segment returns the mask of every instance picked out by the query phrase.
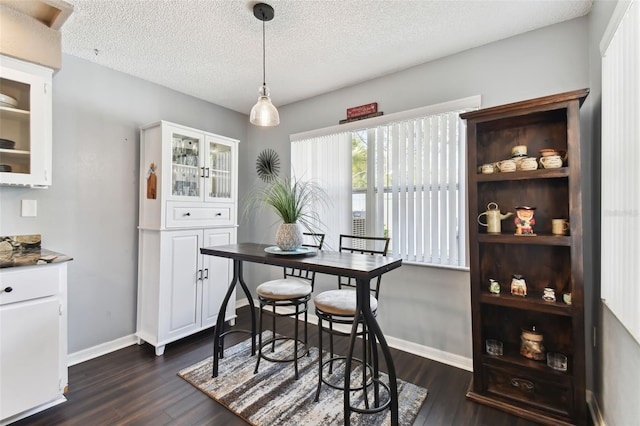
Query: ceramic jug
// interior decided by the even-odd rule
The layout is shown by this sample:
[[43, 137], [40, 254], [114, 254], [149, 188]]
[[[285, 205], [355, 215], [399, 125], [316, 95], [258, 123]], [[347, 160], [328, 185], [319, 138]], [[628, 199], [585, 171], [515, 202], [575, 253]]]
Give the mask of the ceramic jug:
[[[487, 227], [487, 234], [501, 234], [501, 221], [513, 215], [513, 213], [509, 212], [505, 214], [501, 214], [497, 204], [494, 202], [490, 202], [487, 206], [487, 211], [480, 214], [477, 219], [478, 223], [483, 226]], [[481, 216], [486, 216], [486, 223], [481, 222]]]

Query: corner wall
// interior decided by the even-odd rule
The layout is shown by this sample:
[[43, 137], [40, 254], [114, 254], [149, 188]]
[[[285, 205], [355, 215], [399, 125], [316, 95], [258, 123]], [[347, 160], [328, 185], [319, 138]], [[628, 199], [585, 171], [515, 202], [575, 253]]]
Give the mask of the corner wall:
[[[346, 116], [346, 108], [378, 101], [379, 110], [387, 114], [474, 95], [482, 94], [482, 108], [566, 91], [589, 87], [588, 56], [588, 20], [583, 17], [469, 50], [403, 71], [280, 108], [281, 124], [275, 128], [249, 128], [249, 145], [240, 161], [252, 174], [239, 182], [245, 191], [255, 176], [255, 159], [262, 149], [271, 148], [277, 151], [283, 165], [290, 164], [290, 134], [335, 125]], [[421, 266], [405, 265], [383, 278], [378, 318], [386, 335], [472, 360], [469, 272]], [[251, 239], [271, 244], [276, 228], [265, 226], [275, 221], [264, 217], [263, 211], [241, 222], [239, 241]], [[267, 273], [261, 265], [246, 269], [249, 284], [273, 278], [278, 272]], [[336, 287], [334, 280], [321, 280], [316, 283], [318, 291]], [[591, 155], [587, 145], [585, 155]], [[283, 167], [282, 174], [290, 172]], [[272, 97], [277, 103], [277, 93]]]
[[[75, 259], [68, 266], [68, 296], [69, 354], [134, 334], [136, 329], [139, 165], [139, 127], [163, 119], [239, 139], [241, 153], [246, 142], [247, 116], [69, 55], [63, 55], [63, 67], [53, 78], [53, 185], [47, 189], [34, 189], [15, 187], [0, 187], [0, 235], [40, 233], [45, 248], [68, 254]], [[38, 200], [38, 217], [20, 217], [20, 203], [22, 199]]]

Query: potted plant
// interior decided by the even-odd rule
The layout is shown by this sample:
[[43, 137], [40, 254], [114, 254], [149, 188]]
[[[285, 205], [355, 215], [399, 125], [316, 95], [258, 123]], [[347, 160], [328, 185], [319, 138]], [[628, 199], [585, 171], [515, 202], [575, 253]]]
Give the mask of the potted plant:
[[276, 244], [282, 251], [292, 251], [300, 248], [303, 242], [301, 226], [307, 232], [317, 233], [322, 225], [318, 211], [322, 207], [327, 205], [327, 194], [316, 182], [299, 180], [295, 178], [280, 178], [275, 176], [266, 185], [253, 187], [245, 198], [244, 212], [245, 216], [257, 208], [266, 207], [273, 211], [282, 221], [276, 234]]

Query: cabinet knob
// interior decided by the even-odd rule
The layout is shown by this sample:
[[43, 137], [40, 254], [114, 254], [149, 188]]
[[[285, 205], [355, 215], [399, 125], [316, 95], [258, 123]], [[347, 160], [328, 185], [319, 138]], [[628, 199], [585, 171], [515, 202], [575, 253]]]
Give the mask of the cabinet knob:
[[184, 212], [184, 216], [190, 216], [190, 212], [186, 212], [185, 214]]
[[222, 214], [223, 213], [220, 212], [216, 213], [216, 216], [222, 216]]
[[13, 288], [11, 287], [7, 287], [3, 289], [3, 292], [9, 293], [13, 291]]

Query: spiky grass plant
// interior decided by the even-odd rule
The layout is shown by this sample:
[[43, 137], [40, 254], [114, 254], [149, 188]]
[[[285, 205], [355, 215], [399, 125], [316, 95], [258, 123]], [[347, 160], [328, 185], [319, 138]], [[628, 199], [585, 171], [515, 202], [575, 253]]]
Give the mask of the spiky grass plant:
[[314, 181], [302, 181], [295, 178], [282, 178], [276, 177], [265, 185], [254, 186], [249, 192], [245, 198], [243, 213], [245, 216], [261, 207], [268, 207], [285, 223], [297, 223], [309, 232], [317, 232], [322, 223], [319, 213], [320, 208], [327, 206], [327, 193]]

